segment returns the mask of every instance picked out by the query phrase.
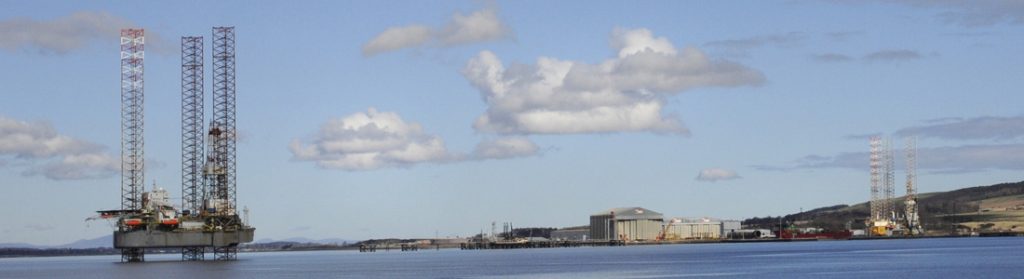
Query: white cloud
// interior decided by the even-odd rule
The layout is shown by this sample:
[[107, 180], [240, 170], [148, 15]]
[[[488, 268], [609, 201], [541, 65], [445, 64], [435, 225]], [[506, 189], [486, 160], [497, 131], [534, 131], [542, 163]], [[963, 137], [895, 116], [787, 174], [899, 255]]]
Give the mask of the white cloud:
[[315, 162], [320, 168], [354, 171], [369, 170], [410, 166], [423, 163], [449, 163], [476, 160], [505, 159], [536, 155], [540, 148], [526, 137], [504, 137], [481, 141], [471, 154], [450, 152], [441, 137], [426, 133], [419, 124], [406, 121], [395, 112], [382, 112], [370, 107], [366, 112], [360, 112], [341, 118], [328, 120], [312, 138], [306, 141], [295, 139], [290, 143], [289, 148], [293, 155], [293, 160]]
[[760, 72], [734, 62], [709, 58], [700, 50], [690, 47], [678, 49], [665, 37], [656, 37], [647, 29], [616, 29], [612, 34], [610, 44], [619, 56], [597, 64], [592, 64], [541, 57], [535, 65], [516, 65], [506, 68], [495, 54], [485, 50], [469, 61], [462, 73], [479, 91], [489, 107], [487, 112], [475, 121], [474, 127], [479, 131], [507, 134], [554, 134], [632, 132], [646, 132], [688, 134], [687, 130], [677, 118], [665, 115], [662, 111], [667, 96], [698, 87], [728, 87], [761, 84], [765, 79]]
[[473, 153], [475, 159], [499, 159], [531, 156], [538, 153], [539, 147], [527, 138], [523, 137], [505, 137], [492, 140], [485, 140], [478, 144]]
[[25, 122], [3, 116], [0, 116], [0, 155], [13, 155], [18, 158], [43, 158], [88, 152], [101, 148], [101, 146], [58, 134], [52, 126], [47, 123], [33, 123]]
[[770, 45], [778, 45], [783, 46], [792, 45], [805, 39], [806, 35], [800, 32], [789, 32], [787, 33], [771, 34], [737, 39], [733, 39], [713, 41], [707, 43], [704, 45], [711, 47], [716, 47], [745, 50]]
[[41, 175], [54, 180], [65, 180], [94, 179], [110, 177], [120, 172], [120, 160], [106, 153], [87, 153], [81, 154], [67, 155], [56, 161], [48, 163], [28, 169], [23, 174], [28, 176]]
[[[994, 144], [990, 145], [971, 145], [925, 148], [918, 148], [917, 165], [918, 169], [929, 170], [940, 173], [953, 173], [974, 172], [988, 170], [1024, 170], [1024, 144]], [[755, 166], [761, 170], [768, 170], [783, 171], [797, 169], [830, 168], [844, 168], [868, 171], [869, 152], [846, 152], [831, 156], [809, 155], [796, 161], [792, 166]], [[897, 151], [895, 160], [896, 166], [901, 166], [903, 155]]]
[[812, 59], [819, 62], [843, 62], [852, 60], [853, 58], [843, 54], [831, 53], [826, 53], [824, 54], [820, 54], [812, 56]]
[[989, 139], [1004, 140], [1024, 137], [1024, 116], [1012, 117], [997, 117], [988, 116], [965, 119], [951, 118], [927, 125], [917, 126], [900, 129], [895, 134], [899, 136], [908, 136], [913, 135], [922, 137], [961, 140], [982, 139]]
[[403, 48], [421, 46], [429, 42], [432, 38], [433, 32], [429, 27], [418, 25], [399, 27], [393, 27], [386, 30], [370, 41], [363, 46], [363, 55], [374, 55], [379, 53], [397, 50]]
[[113, 176], [120, 170], [119, 159], [105, 152], [103, 146], [85, 141], [58, 134], [52, 126], [47, 123], [33, 123], [21, 121], [0, 115], [0, 157], [9, 156], [23, 161], [24, 165], [29, 168], [21, 172], [27, 176], [41, 175], [48, 178], [56, 180], [103, 178]]
[[485, 10], [476, 11], [468, 15], [464, 15], [460, 13], [454, 14], [451, 20], [438, 34], [438, 40], [444, 45], [451, 45], [472, 43], [496, 40], [504, 38], [510, 35], [510, 31], [500, 19], [495, 9], [483, 9]]
[[[120, 29], [137, 26], [128, 20], [105, 12], [81, 11], [66, 16], [48, 20], [37, 20], [23, 17], [0, 21], [0, 49], [11, 51], [17, 51], [23, 49], [36, 49], [42, 52], [50, 52], [62, 54], [84, 47], [93, 42], [99, 41], [117, 43], [120, 35]], [[146, 40], [147, 50], [168, 54], [174, 51], [171, 45], [151, 31], [147, 29]]]
[[[936, 8], [943, 11], [937, 16], [948, 23], [953, 23], [968, 27], [990, 26], [1001, 23], [1020, 24], [1024, 24], [1024, 2], [1017, 0], [979, 0], [969, 1], [947, 0], [887, 0], [884, 2], [893, 3], [901, 3], [915, 7], [928, 8]], [[859, 1], [851, 1], [851, 3], [856, 3]]]
[[362, 51], [364, 56], [370, 56], [385, 52], [408, 48], [420, 47], [428, 45], [451, 46], [498, 40], [510, 37], [512, 33], [508, 27], [500, 20], [495, 9], [484, 9], [466, 15], [456, 12], [444, 27], [434, 28], [419, 24], [400, 27], [392, 27], [379, 34], [364, 45]]
[[707, 169], [701, 170], [695, 180], [700, 181], [710, 182], [714, 182], [722, 180], [729, 180], [742, 178], [734, 171], [720, 168], [709, 168]]
[[307, 144], [298, 139], [293, 140], [289, 147], [295, 160], [315, 162], [320, 168], [350, 170], [365, 170], [392, 167], [399, 167], [428, 162], [444, 162], [452, 159], [440, 137], [425, 133], [419, 124], [404, 121], [398, 114], [391, 112], [379, 112], [371, 107], [367, 112], [360, 112], [338, 119], [331, 119], [321, 127], [318, 133]]
[[913, 60], [923, 58], [923, 57], [919, 52], [911, 50], [901, 49], [896, 50], [881, 50], [870, 53], [864, 56], [863, 59], [867, 61], [881, 61], [888, 62], [892, 61]]

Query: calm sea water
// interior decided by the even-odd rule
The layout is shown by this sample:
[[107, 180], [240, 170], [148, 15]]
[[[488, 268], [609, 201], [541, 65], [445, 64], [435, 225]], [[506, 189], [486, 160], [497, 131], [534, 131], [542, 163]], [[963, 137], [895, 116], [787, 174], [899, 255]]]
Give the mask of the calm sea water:
[[179, 262], [180, 255], [147, 255], [148, 262], [141, 264], [120, 264], [118, 256], [102, 256], [0, 259], [0, 278], [350, 278], [675, 278], [684, 277], [775, 278], [1024, 278], [1024, 237], [837, 241], [782, 243], [667, 245], [644, 246], [461, 251], [457, 250], [362, 253], [347, 251], [243, 253], [234, 262]]

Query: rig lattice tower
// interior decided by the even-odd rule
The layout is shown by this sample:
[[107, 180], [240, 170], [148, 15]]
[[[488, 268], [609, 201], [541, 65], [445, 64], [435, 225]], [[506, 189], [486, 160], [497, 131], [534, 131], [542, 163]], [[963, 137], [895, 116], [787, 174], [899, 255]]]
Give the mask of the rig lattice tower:
[[121, 73], [121, 165], [122, 175], [121, 179], [122, 205], [122, 210], [139, 210], [141, 201], [140, 192], [144, 182], [144, 141], [143, 134], [144, 70], [143, 66], [144, 54], [144, 29], [122, 29], [120, 41]]
[[[182, 101], [181, 107], [182, 133], [182, 212], [184, 217], [197, 216], [202, 208], [203, 179], [202, 175], [204, 147], [204, 79], [203, 36], [187, 36], [181, 38], [181, 79]], [[182, 247], [182, 259], [188, 261], [204, 260], [205, 248], [201, 246]]]
[[[144, 186], [144, 139], [143, 135], [144, 119], [144, 42], [144, 29], [122, 29], [120, 37], [121, 83], [121, 210], [134, 212], [141, 209], [141, 190]], [[143, 248], [126, 248], [121, 250], [122, 254], [122, 261], [131, 262], [142, 261], [144, 256]]]
[[203, 180], [201, 173], [203, 163], [204, 137], [203, 111], [204, 103], [203, 37], [199, 36], [181, 38], [181, 51], [182, 131], [182, 210], [189, 210], [191, 214], [201, 209], [201, 201], [200, 197], [203, 186]]
[[884, 196], [883, 207], [884, 205], [883, 212], [885, 215], [884, 219], [891, 222], [895, 220], [896, 209], [895, 206], [895, 195], [894, 156], [891, 139], [886, 139], [883, 144], [884, 148], [884, 185], [883, 192]]
[[236, 119], [235, 62], [235, 38], [234, 27], [213, 27], [213, 56], [213, 97], [212, 118], [208, 134], [210, 141], [210, 147], [207, 160], [207, 183], [208, 199], [215, 199], [229, 202], [229, 207], [234, 208], [236, 200], [236, 142], [237, 138]]
[[908, 234], [913, 235], [918, 235], [923, 233], [918, 210], [917, 197], [917, 182], [916, 167], [917, 157], [916, 138], [909, 136], [906, 140], [905, 154], [906, 152], [906, 194], [904, 203], [905, 207], [905, 221]]
[[[213, 27], [212, 32], [212, 78], [213, 84], [212, 117], [209, 130], [207, 134], [209, 147], [204, 175], [206, 176], [206, 201], [208, 205], [213, 204], [217, 209], [211, 225], [224, 228], [239, 227], [243, 226], [237, 212], [236, 195], [236, 143], [237, 139], [236, 118], [235, 63], [235, 36], [234, 27]], [[214, 247], [214, 258], [219, 259], [229, 260], [236, 258], [237, 247]]]
[[871, 214], [869, 222], [875, 222], [883, 220], [883, 208], [881, 190], [882, 185], [881, 172], [882, 163], [881, 146], [881, 138], [877, 136], [870, 137], [870, 191], [871, 197], [870, 204]]

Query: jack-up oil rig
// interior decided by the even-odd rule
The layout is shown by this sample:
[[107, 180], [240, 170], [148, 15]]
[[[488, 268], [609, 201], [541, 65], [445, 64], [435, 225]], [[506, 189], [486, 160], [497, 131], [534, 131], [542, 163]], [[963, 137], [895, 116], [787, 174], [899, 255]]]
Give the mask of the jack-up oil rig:
[[923, 234], [923, 230], [920, 220], [917, 199], [917, 181], [916, 168], [917, 156], [916, 139], [912, 137], [906, 139], [906, 147], [905, 151], [906, 159], [906, 194], [904, 198], [904, 207], [902, 211], [896, 207], [895, 189], [894, 160], [891, 140], [884, 140], [878, 136], [870, 137], [870, 151], [871, 197], [870, 206], [871, 216], [866, 220], [871, 236], [891, 236], [895, 235], [910, 236], [919, 236]]
[[166, 190], [155, 187], [149, 192], [144, 191], [143, 113], [144, 29], [121, 29], [121, 127], [122, 133], [121, 156], [121, 209], [100, 211], [100, 217], [107, 219], [118, 218], [113, 237], [113, 247], [121, 250], [122, 262], [144, 262], [145, 249], [181, 249], [183, 261], [203, 260], [208, 247], [212, 251], [215, 260], [235, 260], [237, 255], [238, 244], [252, 242], [255, 229], [239, 217], [236, 198], [236, 150], [237, 130], [235, 124], [235, 38], [234, 27], [214, 27], [212, 33], [213, 84], [212, 117], [208, 129], [204, 134], [203, 37], [181, 37], [182, 140], [182, 202], [180, 211], [173, 206]]

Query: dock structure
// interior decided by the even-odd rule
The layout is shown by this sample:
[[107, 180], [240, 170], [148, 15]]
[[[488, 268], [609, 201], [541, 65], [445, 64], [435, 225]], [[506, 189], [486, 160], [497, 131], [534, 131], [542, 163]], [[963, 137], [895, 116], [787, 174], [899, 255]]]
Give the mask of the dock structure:
[[403, 243], [396, 245], [392, 243], [385, 243], [383, 244], [363, 244], [359, 245], [359, 252], [375, 252], [379, 249], [383, 249], [385, 251], [389, 251], [394, 248], [396, 248], [401, 251], [404, 252], [418, 251], [421, 245], [416, 243]]
[[529, 241], [513, 242], [509, 241], [487, 242], [473, 242], [460, 244], [460, 250], [476, 250], [499, 249], [514, 249], [537, 248], [557, 248], [580, 247], [618, 246], [624, 246], [626, 242], [619, 240], [600, 240], [596, 241]]

